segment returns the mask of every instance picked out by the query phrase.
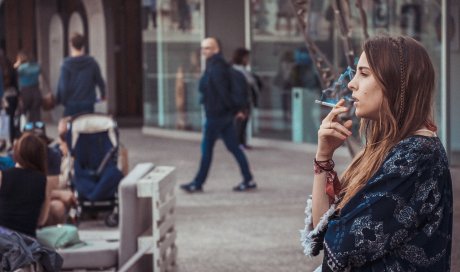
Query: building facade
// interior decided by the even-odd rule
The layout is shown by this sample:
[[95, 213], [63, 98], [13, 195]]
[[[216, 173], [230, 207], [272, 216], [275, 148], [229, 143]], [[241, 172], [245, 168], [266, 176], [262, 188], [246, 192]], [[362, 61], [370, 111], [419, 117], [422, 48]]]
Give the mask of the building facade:
[[[120, 118], [137, 119], [142, 120], [142, 61], [142, 49], [140, 1], [104, 0], [2, 0], [0, 7], [0, 45], [6, 52], [6, 54], [13, 62], [18, 51], [23, 50], [36, 59], [42, 65], [43, 75], [49, 80], [52, 91], [55, 91], [62, 61], [69, 53], [68, 39], [73, 32], [80, 32], [87, 37], [86, 51], [98, 61], [107, 87], [107, 101], [95, 106], [99, 111], [108, 112]], [[51, 118], [55, 120], [61, 115], [62, 109], [58, 107], [52, 114]]]

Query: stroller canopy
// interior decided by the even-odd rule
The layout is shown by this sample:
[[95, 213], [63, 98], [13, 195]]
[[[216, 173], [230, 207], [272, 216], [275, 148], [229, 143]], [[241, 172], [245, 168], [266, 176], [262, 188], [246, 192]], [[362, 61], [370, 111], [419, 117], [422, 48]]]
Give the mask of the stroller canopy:
[[113, 118], [107, 115], [99, 114], [84, 114], [78, 116], [70, 122], [71, 128], [71, 144], [70, 148], [73, 150], [77, 142], [78, 138], [82, 133], [89, 134], [107, 131], [110, 140], [114, 146], [118, 146], [117, 127], [117, 125]]

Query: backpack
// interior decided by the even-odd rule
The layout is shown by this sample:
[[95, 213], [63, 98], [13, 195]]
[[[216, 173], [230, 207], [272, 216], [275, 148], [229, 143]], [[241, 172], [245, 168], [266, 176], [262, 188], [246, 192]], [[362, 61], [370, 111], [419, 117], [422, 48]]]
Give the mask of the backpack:
[[238, 111], [249, 105], [248, 90], [249, 86], [243, 73], [239, 71], [232, 67], [230, 67], [230, 74], [231, 78], [230, 83], [230, 95], [233, 108]]

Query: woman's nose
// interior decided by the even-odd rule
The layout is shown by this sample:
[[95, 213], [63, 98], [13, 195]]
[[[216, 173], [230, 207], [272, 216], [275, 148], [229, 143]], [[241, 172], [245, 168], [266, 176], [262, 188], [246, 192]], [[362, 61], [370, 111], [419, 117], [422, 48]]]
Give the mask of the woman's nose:
[[349, 89], [353, 91], [356, 91], [357, 90], [355, 80], [356, 77], [357, 76], [353, 77], [351, 81], [349, 82], [347, 86], [348, 88]]

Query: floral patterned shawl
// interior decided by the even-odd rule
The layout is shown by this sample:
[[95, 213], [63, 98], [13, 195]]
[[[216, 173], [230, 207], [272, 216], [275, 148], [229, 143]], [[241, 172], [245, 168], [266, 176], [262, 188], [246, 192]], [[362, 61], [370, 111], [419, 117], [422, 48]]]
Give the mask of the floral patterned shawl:
[[317, 256], [320, 250], [324, 248], [324, 259], [322, 267], [316, 270], [321, 271], [450, 271], [451, 244], [453, 207], [451, 178], [445, 151], [439, 139], [435, 137], [413, 136], [398, 143], [389, 153], [383, 164], [376, 173], [367, 183], [345, 206], [339, 214], [335, 210], [334, 204], [321, 219], [316, 228], [312, 229], [311, 210], [311, 200], [307, 201], [305, 228], [302, 232], [302, 244], [306, 255]]

